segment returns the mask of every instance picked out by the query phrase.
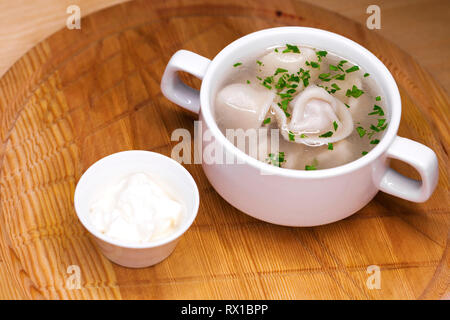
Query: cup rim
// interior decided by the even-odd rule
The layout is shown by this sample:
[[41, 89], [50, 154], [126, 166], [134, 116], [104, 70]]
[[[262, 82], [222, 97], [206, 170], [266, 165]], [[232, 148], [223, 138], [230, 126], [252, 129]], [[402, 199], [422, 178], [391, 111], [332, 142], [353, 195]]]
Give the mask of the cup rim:
[[[276, 175], [294, 178], [317, 179], [342, 175], [359, 169], [368, 165], [382, 155], [396, 138], [401, 116], [401, 100], [399, 91], [396, 83], [392, 75], [387, 68], [375, 55], [365, 48], [354, 41], [335, 33], [321, 29], [306, 27], [279, 27], [273, 28], [265, 29], [248, 34], [232, 42], [219, 52], [210, 63], [201, 84], [200, 93], [201, 115], [215, 139], [219, 141], [226, 151], [235, 155], [237, 161], [243, 161], [247, 164], [268, 174]], [[258, 160], [246, 154], [231, 143], [220, 130], [211, 112], [210, 97], [210, 90], [211, 82], [215, 79], [214, 75], [219, 65], [225, 62], [228, 56], [237, 51], [250, 42], [250, 40], [257, 40], [275, 34], [283, 35], [287, 33], [310, 34], [320, 37], [329, 37], [344, 42], [349, 49], [360, 55], [364, 55], [375, 64], [382, 80], [388, 83], [387, 87], [389, 92], [383, 92], [386, 96], [391, 95], [392, 102], [389, 106], [390, 116], [390, 121], [388, 127], [380, 141], [369, 153], [349, 163], [329, 169], [313, 170], [308, 171], [276, 167]]]
[[[159, 247], [169, 243], [180, 237], [190, 228], [197, 216], [199, 207], [199, 192], [197, 184], [190, 173], [179, 163], [173, 159], [159, 153], [145, 150], [129, 150], [111, 154], [98, 160], [89, 167], [81, 176], [76, 186], [74, 194], [74, 205], [77, 216], [81, 223], [87, 231], [97, 238], [105, 242], [119, 247], [133, 249], [145, 249]], [[139, 156], [151, 158], [159, 158], [170, 163], [176, 167], [180, 168], [188, 180], [192, 184], [194, 191], [194, 205], [193, 212], [175, 231], [170, 236], [146, 243], [138, 244], [128, 243], [124, 243], [119, 240], [106, 236], [92, 227], [88, 221], [88, 217], [79, 213], [80, 210], [79, 203], [84, 200], [80, 198], [80, 190], [86, 183], [92, 173], [105, 162], [113, 159], [122, 157], [129, 154], [133, 154]]]

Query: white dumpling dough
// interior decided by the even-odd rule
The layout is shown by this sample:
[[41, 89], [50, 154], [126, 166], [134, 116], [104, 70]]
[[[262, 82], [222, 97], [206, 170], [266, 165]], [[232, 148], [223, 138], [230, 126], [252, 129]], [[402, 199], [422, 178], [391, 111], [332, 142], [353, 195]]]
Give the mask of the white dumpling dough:
[[269, 160], [269, 155], [270, 153], [274, 155], [276, 160], [280, 152], [284, 152], [284, 160], [281, 164], [282, 168], [294, 169], [299, 166], [299, 162], [303, 161], [304, 148], [298, 145], [292, 146], [291, 143], [278, 136], [276, 140], [277, 144], [275, 145], [272, 144], [272, 140], [270, 134], [264, 139], [258, 139], [258, 148], [257, 159], [263, 162], [272, 164], [272, 165], [276, 165], [276, 163], [274, 164]]
[[261, 60], [262, 64], [261, 71], [264, 76], [269, 76], [274, 75], [278, 67], [279, 68], [287, 69], [289, 74], [297, 74], [301, 67], [305, 70], [309, 70], [312, 78], [317, 78], [318, 70], [306, 65], [306, 61], [313, 61], [317, 62], [317, 57], [315, 52], [313, 49], [304, 47], [299, 47], [300, 53], [291, 53], [293, 52], [282, 53], [284, 48], [279, 48], [277, 52], [273, 51], [265, 55]]
[[[288, 120], [283, 110], [273, 103], [272, 107], [275, 112], [281, 133], [285, 139], [289, 140], [289, 131], [295, 134], [295, 142], [310, 145], [319, 145], [336, 142], [345, 138], [350, 135], [353, 129], [353, 120], [350, 112], [344, 104], [322, 88], [312, 85], [307, 88], [298, 95], [291, 103], [293, 112], [291, 116]], [[318, 137], [329, 131], [333, 133], [331, 137]], [[334, 121], [338, 125], [336, 130], [334, 130]], [[306, 137], [301, 137], [302, 132]]]
[[217, 95], [215, 107], [215, 111], [217, 122], [223, 127], [229, 129], [238, 129], [240, 128], [246, 130], [252, 128], [256, 129], [260, 127], [271, 104], [275, 97], [275, 93], [261, 86], [261, 89], [252, 86], [247, 84], [237, 83], [224, 87]]

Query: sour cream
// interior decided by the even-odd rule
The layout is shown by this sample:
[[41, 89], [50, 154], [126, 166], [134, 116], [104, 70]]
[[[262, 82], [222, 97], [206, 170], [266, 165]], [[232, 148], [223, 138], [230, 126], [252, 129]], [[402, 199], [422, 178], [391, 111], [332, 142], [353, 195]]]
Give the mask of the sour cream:
[[184, 214], [184, 206], [178, 201], [171, 197], [161, 185], [157, 183], [153, 177], [145, 173], [134, 173], [124, 177], [116, 183], [113, 183], [104, 189], [99, 191], [90, 205], [89, 217], [92, 224], [98, 231], [109, 237], [128, 243], [147, 243], [167, 236], [174, 232], [182, 219]]

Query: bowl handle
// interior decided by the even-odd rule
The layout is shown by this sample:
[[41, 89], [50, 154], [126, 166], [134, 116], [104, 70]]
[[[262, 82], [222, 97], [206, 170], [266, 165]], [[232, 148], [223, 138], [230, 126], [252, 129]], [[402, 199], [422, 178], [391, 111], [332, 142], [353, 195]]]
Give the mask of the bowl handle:
[[192, 52], [185, 50], [178, 50], [171, 58], [164, 72], [161, 82], [161, 90], [165, 97], [176, 104], [195, 113], [199, 113], [200, 107], [200, 98], [199, 91], [187, 85], [181, 81], [177, 73], [179, 71], [184, 71], [191, 74], [202, 81], [211, 60]]
[[379, 190], [407, 200], [417, 202], [425, 202], [432, 194], [438, 182], [438, 163], [436, 155], [433, 150], [424, 145], [409, 139], [397, 136], [392, 144], [387, 151], [387, 157], [403, 161], [415, 168], [419, 173], [421, 177], [421, 182], [404, 176], [391, 168], [388, 169], [380, 181]]

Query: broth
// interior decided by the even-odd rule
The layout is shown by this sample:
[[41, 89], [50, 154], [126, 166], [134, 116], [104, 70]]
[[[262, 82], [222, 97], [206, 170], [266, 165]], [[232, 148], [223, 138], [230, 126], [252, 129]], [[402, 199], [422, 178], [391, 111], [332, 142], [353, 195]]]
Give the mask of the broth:
[[[259, 130], [268, 129], [264, 139], [259, 139], [257, 152], [252, 151], [247, 145], [243, 150], [257, 159], [279, 167], [302, 170], [316, 170], [336, 167], [355, 160], [365, 155], [378, 144], [388, 124], [388, 116], [381, 90], [371, 76], [358, 66], [331, 52], [304, 46], [287, 44], [269, 48], [257, 56], [244, 59], [233, 64], [214, 100], [214, 116], [221, 131], [228, 137], [227, 129]], [[278, 139], [271, 140], [271, 129], [279, 129]], [[268, 143], [267, 149], [261, 148], [261, 142]], [[270, 148], [274, 142], [278, 143], [278, 148]], [[232, 138], [232, 142], [237, 146], [237, 142]], [[260, 151], [268, 149], [267, 153]]]

